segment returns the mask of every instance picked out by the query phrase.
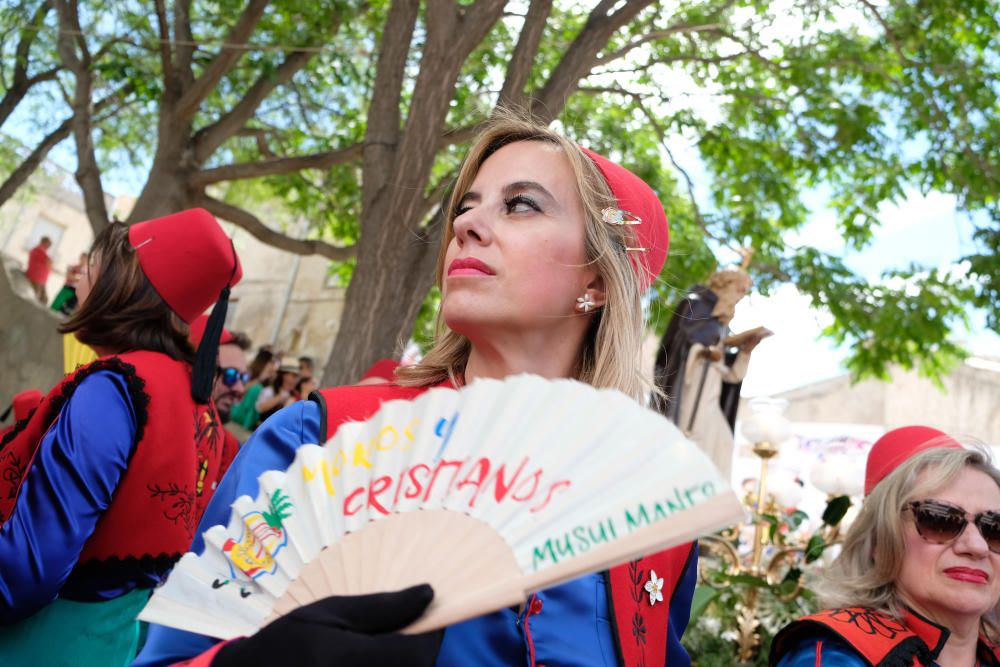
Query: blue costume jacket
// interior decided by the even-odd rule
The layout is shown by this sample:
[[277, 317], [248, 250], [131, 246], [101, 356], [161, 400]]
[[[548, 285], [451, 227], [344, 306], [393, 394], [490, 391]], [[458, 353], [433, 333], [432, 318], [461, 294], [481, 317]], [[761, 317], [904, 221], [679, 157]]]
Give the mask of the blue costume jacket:
[[[573, 666], [609, 666], [618, 664], [605, 576], [595, 573], [536, 594], [522, 610], [506, 609], [446, 628], [437, 664], [441, 667], [536, 665], [540, 667]], [[302, 401], [280, 411], [265, 422], [242, 448], [212, 499], [199, 526], [192, 550], [199, 553], [205, 548], [201, 535], [210, 526], [228, 523], [231, 502], [241, 495], [257, 496], [258, 490], [257, 477], [266, 470], [284, 470], [290, 465], [300, 444], [325, 442], [320, 433], [321, 410], [315, 402]], [[204, 652], [217, 643], [215, 639], [160, 626], [151, 626], [145, 647], [133, 665], [142, 667], [171, 664]], [[689, 667], [691, 661], [679, 640], [686, 626], [696, 578], [696, 560], [691, 558], [671, 600], [666, 667]]]

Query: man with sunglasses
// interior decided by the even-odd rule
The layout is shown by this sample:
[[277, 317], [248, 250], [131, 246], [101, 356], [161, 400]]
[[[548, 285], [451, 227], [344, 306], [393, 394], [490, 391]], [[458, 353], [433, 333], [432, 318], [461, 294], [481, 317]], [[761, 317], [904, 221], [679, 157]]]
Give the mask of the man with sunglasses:
[[[232, 407], [243, 398], [250, 378], [247, 367], [246, 352], [250, 347], [250, 340], [243, 333], [236, 333], [224, 328], [221, 335], [218, 349], [216, 373], [211, 396], [222, 423], [229, 423]], [[197, 348], [204, 333], [208, 316], [202, 315], [190, 324], [190, 341]]]
[[877, 441], [868, 456], [865, 481], [866, 501], [844, 539], [843, 551], [825, 572], [819, 596], [828, 609], [793, 622], [778, 633], [772, 644], [771, 664], [780, 667], [890, 667], [983, 667], [1000, 665], [998, 613], [1000, 609], [1000, 472], [993, 466], [986, 448], [964, 447], [954, 438], [926, 426], [907, 426], [889, 432]]

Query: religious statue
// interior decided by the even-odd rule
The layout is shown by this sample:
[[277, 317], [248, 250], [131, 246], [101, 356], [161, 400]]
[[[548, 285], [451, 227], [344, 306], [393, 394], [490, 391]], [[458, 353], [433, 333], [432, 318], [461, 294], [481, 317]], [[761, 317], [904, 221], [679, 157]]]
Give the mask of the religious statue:
[[753, 282], [745, 269], [746, 260], [743, 268], [718, 271], [711, 276], [707, 285], [695, 285], [685, 295], [677, 307], [661, 342], [655, 366], [655, 381], [665, 396], [660, 402], [660, 410], [675, 423], [708, 454], [725, 478], [731, 475], [735, 423], [741, 385], [748, 367], [750, 354], [762, 338], [771, 334], [770, 330], [760, 327], [735, 336], [730, 335], [729, 324], [735, 313], [736, 304], [749, 292]]

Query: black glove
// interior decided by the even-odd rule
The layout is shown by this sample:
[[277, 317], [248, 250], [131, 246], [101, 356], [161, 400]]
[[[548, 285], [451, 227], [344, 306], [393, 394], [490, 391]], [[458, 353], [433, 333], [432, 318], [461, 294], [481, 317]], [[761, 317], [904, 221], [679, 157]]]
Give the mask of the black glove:
[[233, 641], [222, 648], [213, 660], [212, 667], [286, 666], [291, 667], [321, 665], [333, 667], [371, 666], [375, 667], [432, 666], [435, 662], [444, 630], [418, 635], [403, 635], [396, 632], [419, 618], [433, 599], [433, 589], [425, 584], [396, 592], [347, 597], [329, 597], [299, 608], [264, 627], [250, 637]]

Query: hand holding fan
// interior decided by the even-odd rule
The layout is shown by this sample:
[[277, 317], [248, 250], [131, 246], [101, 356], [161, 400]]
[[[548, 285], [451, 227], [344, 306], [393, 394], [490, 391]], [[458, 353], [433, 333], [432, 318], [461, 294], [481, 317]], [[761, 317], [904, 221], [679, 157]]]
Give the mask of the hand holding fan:
[[203, 555], [186, 554], [139, 617], [144, 620], [222, 638], [246, 635], [292, 609], [322, 597], [394, 590], [429, 581], [436, 596], [426, 615], [408, 629], [423, 632], [521, 602], [527, 593], [673, 546], [739, 521], [742, 515], [741, 504], [707, 457], [668, 420], [613, 390], [598, 390], [580, 382], [523, 375], [503, 380], [479, 380], [462, 389], [433, 388], [412, 401], [389, 401], [366, 422], [344, 424], [325, 446], [302, 445], [288, 470], [263, 473], [257, 500], [244, 496], [235, 500], [229, 526], [206, 530]]

